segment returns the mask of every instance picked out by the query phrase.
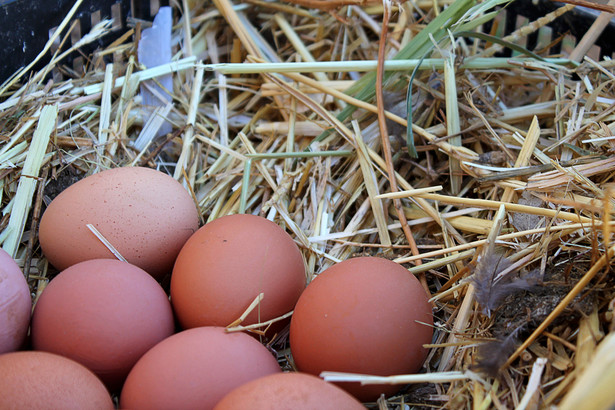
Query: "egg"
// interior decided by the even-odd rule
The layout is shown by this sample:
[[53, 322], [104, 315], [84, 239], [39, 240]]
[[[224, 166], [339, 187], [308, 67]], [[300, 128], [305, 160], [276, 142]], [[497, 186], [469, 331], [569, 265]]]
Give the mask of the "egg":
[[227, 326], [240, 317], [261, 292], [265, 295], [260, 305], [249, 314], [242, 324], [246, 325], [266, 321], [280, 316], [292, 310], [306, 284], [306, 274], [302, 255], [292, 238], [279, 226], [265, 218], [252, 215], [237, 214], [219, 218], [201, 227], [185, 244], [177, 258], [171, 278], [171, 302], [180, 323], [184, 328], [203, 326]]
[[249, 381], [281, 371], [274, 356], [255, 339], [245, 333], [226, 333], [222, 327], [199, 327], [180, 332], [162, 341], [145, 354], [134, 367], [128, 376], [120, 396], [120, 407], [134, 410], [145, 409], [151, 410], [162, 409], [198, 409], [205, 410], [212, 409], [220, 399], [235, 388]]
[[17, 350], [22, 346], [27, 333], [30, 321], [31, 303], [31, 298], [28, 285], [20, 268], [10, 255], [5, 251], [0, 248], [0, 354]]
[[95, 410], [114, 409], [114, 405], [110, 396], [102, 382], [88, 369], [74, 361], [60, 356], [44, 352], [23, 351], [4, 354], [0, 355], [0, 409], [32, 409]]
[[240, 409], [263, 410], [342, 410], [365, 410], [364, 406], [352, 396], [343, 390], [314, 376], [306, 374], [289, 372], [276, 374], [260, 378], [242, 385], [229, 393], [215, 406], [214, 410], [235, 410]]
[[181, 184], [168, 175], [153, 169], [138, 167], [125, 167], [106, 170], [87, 177], [70, 186], [58, 195], [45, 210], [40, 221], [39, 240], [44, 254], [51, 264], [59, 270], [63, 270], [79, 262], [92, 259], [117, 259], [114, 255], [87, 226], [91, 225], [129, 262], [140, 267], [159, 280], [166, 274], [171, 272], [174, 261], [184, 243], [199, 227], [198, 211], [190, 194]]
[[[426, 293], [417, 279], [403, 267], [386, 259], [374, 257], [359, 257], [346, 260], [327, 269], [316, 277], [306, 288], [296, 305], [290, 327], [290, 348], [297, 368], [301, 371], [317, 375], [324, 371], [334, 371], [384, 376], [413, 373], [420, 369], [429, 351], [422, 346], [431, 342], [433, 317]], [[395, 393], [399, 387], [387, 385], [362, 386], [358, 383], [340, 383], [339, 385], [364, 402], [377, 399], [381, 393], [388, 395]]]
[[50, 281], [42, 293], [33, 312], [31, 334], [34, 349], [58, 354], [72, 359], [82, 364], [99, 376], [111, 391], [118, 390], [131, 368], [146, 351], [174, 332], [174, 320], [169, 300], [162, 288], [147, 272], [131, 264], [117, 260], [99, 259], [78, 263], [63, 271]]

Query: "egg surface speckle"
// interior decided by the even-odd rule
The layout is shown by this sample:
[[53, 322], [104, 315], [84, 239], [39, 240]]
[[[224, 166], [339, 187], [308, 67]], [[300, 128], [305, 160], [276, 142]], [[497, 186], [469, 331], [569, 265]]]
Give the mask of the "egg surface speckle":
[[[416, 278], [403, 267], [391, 261], [375, 257], [358, 257], [341, 262], [325, 270], [309, 284], [301, 296], [295, 308], [290, 327], [290, 347], [296, 366], [301, 371], [317, 375], [324, 371], [334, 371], [385, 376], [412, 373], [419, 371], [428, 351], [422, 346], [431, 342], [433, 317], [426, 293]], [[399, 387], [387, 385], [361, 386], [357, 383], [338, 384], [362, 401], [376, 400], [381, 393], [388, 395], [396, 392]]]
[[282, 228], [265, 218], [259, 216], [238, 214], [222, 217], [208, 223], [197, 231], [185, 244], [176, 261], [171, 279], [171, 300], [180, 324], [185, 328], [204, 326], [227, 326], [240, 317], [259, 294], [263, 293], [264, 297], [259, 307], [253, 310], [242, 324], [247, 325], [272, 319], [291, 311], [304, 288], [306, 281], [303, 258], [295, 242]]
[[86, 225], [91, 224], [111, 243], [128, 262], [140, 267], [158, 280], [171, 271], [176, 257], [184, 243], [199, 228], [198, 211], [190, 194], [183, 186], [167, 174], [149, 168], [137, 167], [124, 167], [111, 169], [88, 176], [67, 188], [54, 199], [44, 212], [40, 222], [39, 239], [43, 252], [50, 263], [60, 270], [82, 261], [101, 258], [116, 259], [114, 255], [95, 235]]

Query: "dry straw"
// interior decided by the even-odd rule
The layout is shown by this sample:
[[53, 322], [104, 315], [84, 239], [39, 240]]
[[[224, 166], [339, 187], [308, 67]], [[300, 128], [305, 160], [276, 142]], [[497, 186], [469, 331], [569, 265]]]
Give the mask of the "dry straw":
[[[239, 5], [227, 0], [204, 2], [184, 0], [174, 14], [178, 18], [172, 32], [173, 62], [157, 67], [143, 67], [135, 59], [137, 38], [144, 22], [136, 23], [111, 44], [86, 57], [86, 66], [76, 68], [67, 59], [71, 51], [100, 38], [110, 30], [110, 21], [103, 21], [65, 51], [50, 54], [53, 42], [69, 39], [78, 0], [36, 61], [50, 61], [38, 72], [19, 71], [0, 87], [1, 244], [27, 272], [33, 292], [38, 296], [55, 272], [41, 253], [37, 238], [38, 219], [53, 196], [74, 180], [110, 167], [143, 166], [158, 168], [184, 184], [198, 205], [204, 222], [235, 212], [261, 214], [287, 229], [304, 254], [309, 280], [340, 260], [367, 254], [390, 258], [419, 277], [431, 297], [435, 316], [434, 339], [421, 374], [386, 376], [324, 373], [326, 379], [368, 383], [423, 384], [380, 403], [381, 408], [408, 404], [452, 408], [540, 408], [558, 404], [572, 409], [590, 398], [612, 397], [607, 376], [614, 316], [613, 241], [615, 122], [614, 66], [611, 60], [585, 55], [607, 17], [601, 17], [574, 52], [560, 37], [545, 38], [545, 25], [574, 8], [566, 4], [542, 18], [503, 32], [504, 17], [516, 7], [503, 0], [430, 0], [393, 3], [386, 1], [250, 0]], [[475, 274], [486, 252], [496, 252], [509, 260], [509, 269], [490, 273], [504, 284], [528, 277], [541, 279], [528, 291], [503, 296], [504, 305], [487, 313], [476, 301]], [[168, 74], [173, 77], [172, 101], [145, 117], [138, 92], [140, 83]], [[481, 346], [487, 341], [513, 344], [495, 378], [479, 375]], [[244, 326], [240, 323], [251, 310], [258, 311], [262, 296], [256, 294], [254, 302], [227, 330], [260, 333], [273, 323], [288, 319], [292, 312], [262, 324]], [[291, 366], [285, 334], [270, 343], [284, 366]], [[518, 45], [535, 32], [540, 42], [529, 53]], [[171, 134], [156, 136], [162, 123], [172, 124]], [[495, 53], [512, 47], [513, 58]]]

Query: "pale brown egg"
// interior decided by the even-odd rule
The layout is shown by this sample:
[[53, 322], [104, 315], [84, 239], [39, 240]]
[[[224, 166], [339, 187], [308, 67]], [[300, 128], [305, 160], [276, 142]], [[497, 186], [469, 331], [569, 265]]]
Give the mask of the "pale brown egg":
[[99, 410], [114, 409], [114, 405], [110, 396], [103, 383], [89, 370], [75, 361], [54, 354], [43, 352], [23, 351], [0, 355], [0, 408], [17, 410], [26, 409]]
[[200, 327], [183, 331], [164, 340], [147, 352], [134, 367], [128, 376], [120, 397], [120, 408], [136, 410], [177, 409], [188, 410], [193, 409], [210, 410], [228, 393], [235, 388], [249, 381], [281, 371], [274, 356], [255, 339], [243, 333], [226, 333], [223, 328], [213, 327]]
[[[429, 350], [422, 346], [431, 342], [433, 318], [427, 295], [420, 283], [408, 270], [389, 260], [373, 257], [360, 257], [347, 260], [332, 266], [320, 274], [306, 287], [295, 308], [290, 327], [290, 347], [296, 366], [301, 371], [316, 375], [324, 371], [332, 371], [384, 376], [414, 373], [420, 370]], [[363, 402], [377, 399], [381, 393], [388, 395], [395, 393], [400, 387], [388, 385], [361, 386], [358, 382], [338, 384]]]
[[261, 292], [264, 298], [259, 306], [250, 313], [242, 324], [246, 325], [269, 320], [280, 316], [292, 310], [306, 283], [305, 269], [302, 255], [290, 235], [273, 222], [259, 216], [238, 214], [222, 217], [204, 225], [186, 242], [176, 261], [171, 279], [171, 300], [180, 324], [185, 328], [204, 326], [227, 326], [240, 317]]
[[79, 263], [68, 268], [52, 279], [40, 296], [33, 313], [31, 333], [34, 349], [59, 354], [81, 363], [100, 377], [111, 391], [118, 390], [132, 367], [145, 352], [174, 332], [174, 321], [171, 307], [167, 296], [159, 284], [143, 270], [125, 262], [107, 259], [98, 259]]
[[265, 410], [365, 410], [364, 406], [355, 398], [340, 388], [317, 377], [302, 373], [281, 373], [263, 377], [239, 386], [224, 397], [213, 410], [236, 410], [240, 409]]
[[86, 225], [91, 224], [127, 261], [142, 268], [158, 280], [171, 271], [176, 257], [184, 243], [199, 228], [198, 211], [190, 194], [181, 184], [168, 175], [152, 169], [140, 167], [125, 167], [112, 169], [94, 174], [70, 186], [54, 199], [44, 212], [40, 222], [39, 241], [44, 254], [51, 264], [60, 270], [82, 261], [101, 258], [116, 259], [114, 255]]
[[21, 347], [26, 336], [30, 321], [31, 303], [31, 298], [28, 285], [20, 268], [10, 255], [5, 251], [0, 248], [0, 354], [17, 350]]

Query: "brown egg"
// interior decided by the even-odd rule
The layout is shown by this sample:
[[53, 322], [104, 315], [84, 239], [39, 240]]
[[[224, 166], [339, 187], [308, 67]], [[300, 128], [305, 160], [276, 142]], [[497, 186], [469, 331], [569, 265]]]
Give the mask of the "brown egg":
[[174, 321], [171, 307], [167, 296], [158, 283], [142, 269], [125, 262], [107, 259], [84, 261], [63, 271], [50, 282], [41, 295], [34, 310], [31, 330], [34, 349], [55, 353], [72, 359], [84, 365], [98, 375], [111, 391], [118, 390], [131, 368], [144, 353], [159, 342], [174, 332]]
[[85, 260], [106, 258], [117, 259], [111, 252], [86, 225], [92, 224], [127, 261], [145, 270], [158, 280], [171, 271], [176, 257], [184, 243], [198, 228], [198, 211], [191, 196], [183, 186], [167, 174], [149, 168], [126, 167], [107, 170], [90, 176], [70, 186], [54, 199], [44, 212], [40, 222], [39, 239], [43, 252], [50, 263], [60, 270]]
[[213, 327], [200, 327], [184, 331], [165, 339], [145, 354], [134, 367], [128, 376], [120, 397], [120, 407], [133, 410], [180, 409], [184, 410], [195, 409], [207, 410], [213, 408], [219, 400], [236, 387], [255, 379], [281, 371], [275, 359], [267, 349], [253, 338], [243, 333], [226, 333], [223, 328]]
[[44, 352], [23, 351], [0, 355], [0, 409], [30, 409], [95, 410], [114, 409], [114, 405], [110, 396], [102, 382], [88, 369], [74, 361], [60, 356]]
[[281, 373], [260, 378], [242, 385], [229, 393], [215, 406], [214, 410], [236, 410], [240, 409], [265, 410], [365, 410], [364, 406], [352, 396], [343, 390], [314, 376], [301, 373]]
[[28, 285], [20, 268], [10, 255], [5, 251], [0, 248], [0, 354], [17, 350], [21, 347], [26, 336], [30, 321], [31, 303], [31, 298]]
[[241, 214], [221, 217], [203, 226], [186, 242], [176, 261], [171, 279], [171, 301], [179, 321], [184, 328], [203, 326], [227, 326], [238, 318], [261, 292], [265, 295], [261, 303], [246, 319], [242, 324], [251, 324], [272, 319], [291, 311], [305, 286], [305, 269], [302, 256], [297, 246], [289, 235], [275, 223], [258, 216]]
[[[291, 351], [297, 368], [301, 371], [317, 375], [324, 371], [336, 371], [384, 376], [413, 373], [419, 370], [429, 351], [422, 346], [431, 342], [433, 317], [426, 293], [416, 278], [403, 267], [389, 260], [373, 257], [359, 257], [336, 264], [323, 272], [308, 285], [297, 304], [291, 321], [290, 334]], [[377, 399], [381, 393], [388, 395], [395, 393], [399, 387], [389, 385], [361, 386], [357, 383], [338, 384], [363, 402]]]

